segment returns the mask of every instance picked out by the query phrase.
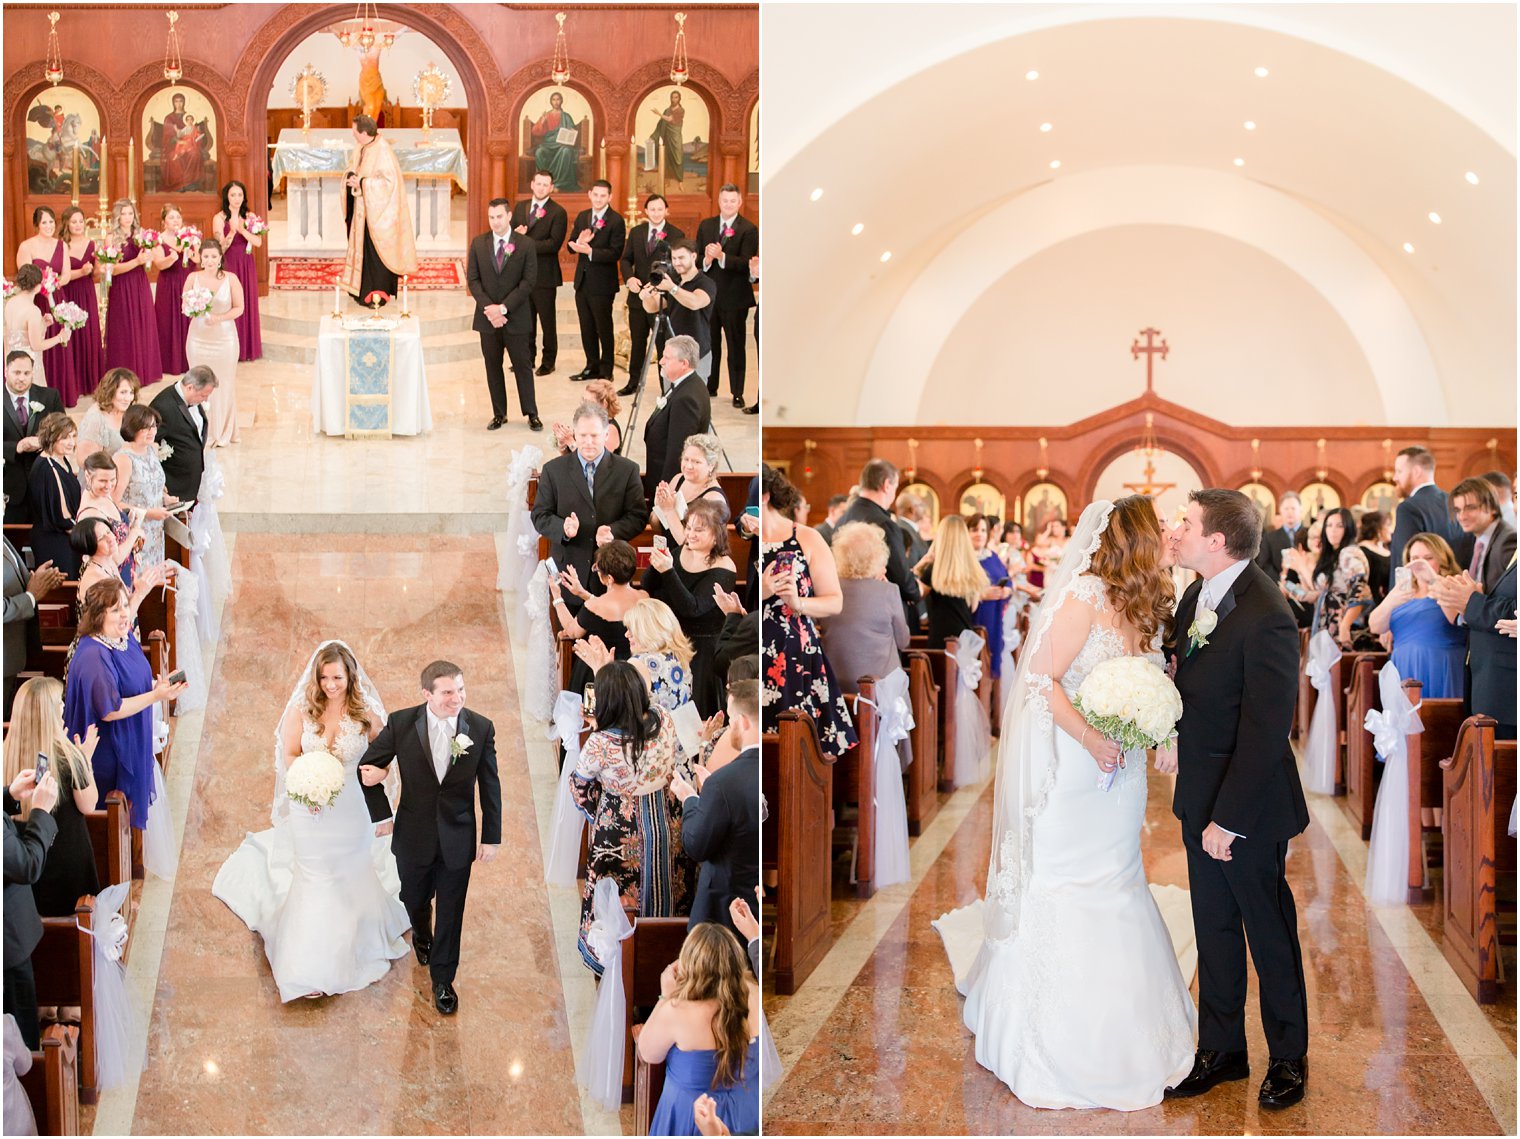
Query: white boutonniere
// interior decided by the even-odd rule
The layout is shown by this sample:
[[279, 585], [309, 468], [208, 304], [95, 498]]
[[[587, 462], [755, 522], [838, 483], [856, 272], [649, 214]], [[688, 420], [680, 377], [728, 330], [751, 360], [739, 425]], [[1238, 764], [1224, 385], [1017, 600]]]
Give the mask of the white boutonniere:
[[474, 742], [467, 735], [461, 732], [455, 735], [450, 742], [451, 760], [451, 765], [467, 752]]
[[39, 401], [33, 400], [30, 401], [28, 406], [33, 414], [41, 414], [45, 409], [45, 405]]
[[1189, 644], [1189, 652], [1205, 646], [1209, 643], [1208, 637], [1217, 627], [1218, 617], [1215, 611], [1205, 608], [1198, 612], [1188, 630]]
[[156, 449], [158, 457], [161, 462], [170, 458], [174, 453], [173, 447], [167, 443], [158, 443]]
[[655, 406], [657, 411], [665, 408], [668, 402], [668, 395], [662, 395], [657, 401]]

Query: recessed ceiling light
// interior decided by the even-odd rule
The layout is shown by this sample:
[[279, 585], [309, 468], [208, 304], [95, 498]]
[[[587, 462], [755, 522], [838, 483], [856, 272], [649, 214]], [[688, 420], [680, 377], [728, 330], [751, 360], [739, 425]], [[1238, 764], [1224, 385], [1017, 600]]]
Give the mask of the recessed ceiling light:
[[1256, 123], [1250, 119], [1244, 122], [1244, 128], [1248, 131], [1254, 131], [1256, 128]]
[[818, 201], [823, 196], [824, 190], [820, 187], [813, 190], [810, 195], [810, 200], [814, 202]]
[[863, 223], [856, 223], [851, 230], [852, 235], [856, 235], [857, 236], [863, 232], [864, 227]]
[[1410, 242], [1405, 242], [1402, 247], [1406, 253], [1411, 254], [1415, 251], [1414, 247]]
[[884, 263], [887, 262], [891, 259], [892, 255], [891, 251], [886, 251], [881, 254], [880, 260]]
[[1479, 185], [1479, 177], [1475, 172], [1469, 171], [1465, 175], [1465, 180], [1470, 184], [1475, 185]]
[[1245, 165], [1245, 161], [1242, 157], [1238, 157], [1233, 160], [1233, 164], [1237, 167], [1242, 167]]
[[1043, 133], [1049, 133], [1053, 128], [1053, 123], [1046, 122], [1041, 124], [1039, 129]]
[[1440, 225], [1442, 220], [1438, 213], [1432, 210], [1428, 215], [1430, 221], [1434, 224]]
[[1061, 162], [1058, 158], [1057, 160], [1052, 160], [1049, 165], [1052, 170], [1061, 168]]
[[1036, 70], [1031, 70], [1026, 73], [1025, 80], [1033, 81], [1039, 78], [1039, 72]]
[[1259, 78], [1266, 78], [1269, 74], [1267, 67], [1257, 67], [1254, 71], [1255, 76]]

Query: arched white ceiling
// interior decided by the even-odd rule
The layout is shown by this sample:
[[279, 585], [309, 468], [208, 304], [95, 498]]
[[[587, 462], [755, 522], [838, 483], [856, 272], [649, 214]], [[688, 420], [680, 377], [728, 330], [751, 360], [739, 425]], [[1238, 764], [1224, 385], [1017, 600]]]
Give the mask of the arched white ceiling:
[[[870, 363], [857, 412], [860, 421], [909, 426], [916, 421], [927, 378], [963, 312], [1001, 277], [1025, 260], [1086, 232], [1135, 224], [1171, 225], [1207, 230], [1251, 245], [1284, 264], [1314, 288], [1346, 323], [1365, 355], [1386, 407], [1396, 407], [1413, 422], [1436, 426], [1448, 423], [1444, 394], [1421, 330], [1403, 297], [1366, 253], [1336, 227], [1284, 194], [1230, 175], [1188, 168], [1131, 167], [1097, 170], [1041, 186], [1010, 201], [955, 237], [921, 270], [894, 309]], [[999, 234], [998, 256], [987, 255], [987, 234]]]

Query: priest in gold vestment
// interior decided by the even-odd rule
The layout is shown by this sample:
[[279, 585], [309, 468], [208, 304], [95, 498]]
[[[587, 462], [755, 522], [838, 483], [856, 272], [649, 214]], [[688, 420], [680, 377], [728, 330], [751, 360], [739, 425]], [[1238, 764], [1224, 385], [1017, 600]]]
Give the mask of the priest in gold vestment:
[[363, 302], [374, 291], [395, 297], [399, 277], [416, 273], [418, 265], [414, 234], [398, 161], [388, 141], [379, 138], [375, 120], [362, 114], [354, 120], [353, 133], [359, 148], [354, 167], [346, 176], [347, 197], [348, 247], [341, 282], [346, 291]]

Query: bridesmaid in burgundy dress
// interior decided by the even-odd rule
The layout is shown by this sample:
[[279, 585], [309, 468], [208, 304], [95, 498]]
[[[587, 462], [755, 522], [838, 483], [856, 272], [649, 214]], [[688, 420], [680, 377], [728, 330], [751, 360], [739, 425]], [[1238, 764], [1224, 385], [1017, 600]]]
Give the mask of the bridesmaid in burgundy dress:
[[163, 373], [168, 376], [180, 377], [188, 370], [185, 344], [191, 321], [182, 313], [182, 296], [186, 279], [194, 266], [186, 266], [174, 241], [183, 225], [180, 209], [167, 204], [161, 211], [161, 242], [154, 252], [153, 265], [159, 270], [154, 300]]
[[112, 281], [108, 295], [106, 323], [105, 368], [124, 367], [134, 372], [144, 386], [158, 381], [163, 375], [162, 359], [156, 317], [146, 270], [154, 255], [154, 246], [140, 246], [137, 239], [141, 232], [134, 207], [127, 199], [119, 199], [112, 206], [113, 228], [105, 239], [121, 251], [121, 260], [111, 268]]
[[236, 323], [239, 345], [239, 361], [258, 360], [262, 355], [256, 262], [252, 250], [262, 246], [262, 237], [249, 234], [246, 228], [247, 208], [246, 188], [241, 182], [231, 181], [224, 186], [221, 194], [222, 208], [213, 220], [213, 234], [222, 241], [225, 249], [225, 268], [238, 278], [244, 295], [244, 308]]
[[[33, 213], [34, 235], [17, 249], [17, 265], [29, 262], [45, 273], [48, 268], [53, 270], [59, 287], [52, 297], [45, 287], [37, 291], [35, 303], [43, 316], [46, 331], [57, 331], [52, 315], [53, 304], [64, 299], [63, 287], [68, 281], [68, 261], [63, 241], [58, 236], [58, 223], [54, 211], [46, 206], [38, 206]], [[91, 390], [76, 378], [72, 359], [67, 344], [62, 342], [44, 351], [42, 363], [47, 385], [58, 391], [65, 407], [71, 406]]]
[[85, 388], [97, 385], [105, 370], [102, 329], [97, 298], [95, 244], [85, 234], [86, 216], [78, 206], [69, 206], [62, 214], [65, 246], [69, 260], [70, 277], [62, 292], [62, 299], [78, 304], [88, 315], [88, 323], [72, 335], [67, 346], [73, 361], [75, 379]]

